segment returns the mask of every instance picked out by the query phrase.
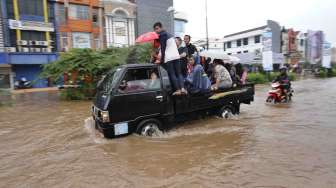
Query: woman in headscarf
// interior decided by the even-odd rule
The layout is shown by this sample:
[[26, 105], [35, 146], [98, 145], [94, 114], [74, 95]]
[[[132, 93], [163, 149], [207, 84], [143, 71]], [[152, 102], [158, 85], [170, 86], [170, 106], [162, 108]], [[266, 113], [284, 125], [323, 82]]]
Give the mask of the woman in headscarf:
[[211, 87], [211, 83], [208, 77], [203, 68], [200, 64], [196, 64], [196, 62], [194, 58], [192, 57], [190, 58], [188, 58], [188, 64], [192, 67], [191, 70], [186, 79], [186, 84], [188, 87], [189, 93], [205, 93], [210, 91]]

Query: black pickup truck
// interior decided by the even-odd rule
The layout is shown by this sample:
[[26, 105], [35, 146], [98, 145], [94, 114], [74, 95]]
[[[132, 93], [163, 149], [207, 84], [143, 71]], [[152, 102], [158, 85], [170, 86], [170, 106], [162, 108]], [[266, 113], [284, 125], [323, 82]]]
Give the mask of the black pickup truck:
[[97, 91], [92, 107], [92, 115], [95, 121], [96, 128], [108, 138], [117, 137], [135, 132], [141, 135], [151, 136], [161, 130], [168, 130], [176, 122], [180, 119], [186, 120], [190, 114], [216, 114], [225, 118], [229, 113], [238, 114], [240, 110], [240, 104], [250, 104], [254, 99], [254, 84], [248, 84], [214, 92], [192, 94], [177, 96], [172, 96], [172, 89], [167, 71], [161, 66], [150, 64], [127, 64], [119, 67], [107, 74], [98, 84]]

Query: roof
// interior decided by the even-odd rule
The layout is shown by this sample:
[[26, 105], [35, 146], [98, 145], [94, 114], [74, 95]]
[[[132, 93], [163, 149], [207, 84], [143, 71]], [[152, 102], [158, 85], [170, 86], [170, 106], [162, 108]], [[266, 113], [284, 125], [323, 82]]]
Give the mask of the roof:
[[188, 22], [188, 18], [186, 14], [183, 12], [177, 11], [179, 12], [175, 12], [174, 15], [174, 19], [177, 20], [181, 20], [186, 22], [187, 23]]
[[233, 36], [242, 34], [250, 32], [259, 30], [263, 30], [263, 29], [267, 28], [267, 25], [263, 26], [254, 28], [239, 32], [231, 34], [224, 36], [224, 38], [230, 37]]

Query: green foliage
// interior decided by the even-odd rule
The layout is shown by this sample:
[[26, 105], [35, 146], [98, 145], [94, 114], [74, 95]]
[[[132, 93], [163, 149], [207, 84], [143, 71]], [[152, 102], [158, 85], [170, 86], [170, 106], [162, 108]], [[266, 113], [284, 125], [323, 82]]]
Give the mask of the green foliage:
[[268, 79], [269, 81], [273, 81], [279, 74], [279, 72], [271, 72], [269, 75]]
[[61, 99], [66, 100], [82, 100], [86, 99], [84, 94], [81, 88], [65, 88], [67, 89], [63, 89], [60, 93], [60, 95]]
[[[268, 73], [264, 73], [266, 74], [260, 73], [249, 73], [247, 79], [250, 82], [252, 82], [256, 84], [263, 84], [268, 82], [272, 82], [279, 74], [279, 72], [272, 72]], [[292, 81], [296, 80], [296, 74], [294, 73], [288, 73], [289, 80]]]
[[267, 82], [267, 78], [265, 74], [257, 73], [249, 73], [247, 77], [247, 80], [250, 82], [257, 84], [263, 84]]
[[318, 72], [315, 75], [316, 77], [321, 78], [336, 77], [336, 67], [333, 67], [329, 69], [325, 68], [320, 68]]
[[59, 59], [52, 63], [43, 65], [43, 70], [40, 76], [42, 78], [50, 78], [56, 82], [63, 78], [64, 74], [68, 75], [69, 79], [75, 77], [75, 85], [80, 85], [80, 88], [68, 88], [61, 92], [62, 98], [71, 100], [78, 99], [88, 98], [87, 93], [92, 94], [96, 84], [102, 76], [112, 69], [126, 63], [148, 63], [150, 59], [150, 53], [152, 48], [150, 44], [143, 44], [130, 47], [120, 48], [110, 48], [102, 50], [82, 49], [72, 49], [68, 52], [62, 53]]
[[295, 73], [292, 72], [288, 73], [289, 80], [292, 81], [296, 80], [296, 78], [297, 74]]

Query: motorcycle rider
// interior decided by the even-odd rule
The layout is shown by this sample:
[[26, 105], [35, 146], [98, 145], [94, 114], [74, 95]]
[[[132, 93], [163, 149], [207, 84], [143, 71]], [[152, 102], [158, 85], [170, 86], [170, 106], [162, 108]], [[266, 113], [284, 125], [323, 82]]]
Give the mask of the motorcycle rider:
[[280, 75], [279, 75], [273, 80], [273, 84], [275, 82], [279, 82], [281, 84], [282, 92], [282, 96], [285, 97], [290, 89], [291, 88], [291, 84], [287, 73], [287, 67], [284, 66], [280, 68]]

